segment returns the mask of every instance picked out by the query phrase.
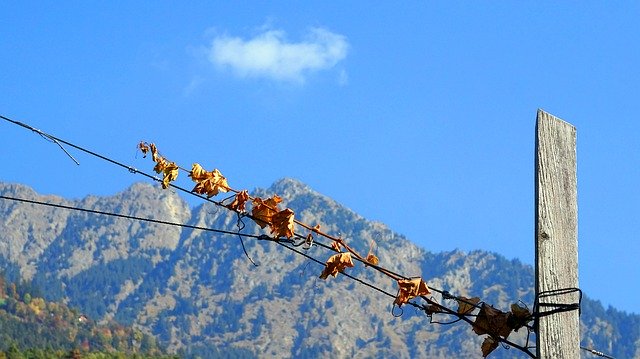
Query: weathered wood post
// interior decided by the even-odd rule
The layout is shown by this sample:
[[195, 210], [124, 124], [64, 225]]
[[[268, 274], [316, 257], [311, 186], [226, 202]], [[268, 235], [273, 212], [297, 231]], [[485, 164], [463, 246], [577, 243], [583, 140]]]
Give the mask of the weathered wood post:
[[[576, 127], [538, 109], [536, 128], [535, 191], [535, 253], [536, 295], [550, 291], [572, 288], [578, 288], [577, 216]], [[541, 317], [538, 322], [537, 345], [537, 358], [580, 358], [579, 314], [577, 310], [573, 310]], [[546, 303], [578, 303], [578, 292], [571, 292], [544, 298]], [[546, 308], [539, 308], [543, 313]]]

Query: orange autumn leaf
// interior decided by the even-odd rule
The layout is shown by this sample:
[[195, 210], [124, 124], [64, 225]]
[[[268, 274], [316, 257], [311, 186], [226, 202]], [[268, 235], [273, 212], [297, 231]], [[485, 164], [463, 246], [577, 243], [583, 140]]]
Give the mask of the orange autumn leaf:
[[460, 297], [460, 298], [455, 300], [457, 301], [459, 306], [458, 307], [457, 313], [460, 314], [469, 314], [476, 308], [476, 304], [480, 302], [480, 298], [478, 297], [468, 298], [464, 297]]
[[198, 182], [203, 180], [207, 178], [207, 172], [200, 164], [196, 163], [192, 164], [192, 169], [190, 173], [189, 172], [189, 177], [191, 177], [193, 181]]
[[177, 179], [179, 171], [178, 167], [175, 163], [171, 163], [166, 165], [165, 165], [163, 169], [163, 176], [162, 185], [163, 189], [165, 189], [169, 187], [169, 183]]
[[263, 200], [257, 197], [253, 199], [252, 215], [256, 223], [262, 228], [264, 228], [272, 223], [272, 218], [274, 214], [278, 212], [277, 204], [283, 200], [279, 196], [275, 195], [273, 197]]
[[399, 290], [396, 298], [393, 304], [397, 304], [400, 308], [405, 302], [406, 304], [409, 300], [418, 296], [425, 295], [429, 294], [430, 292], [425, 282], [419, 277], [412, 279], [402, 279], [398, 280]]
[[155, 144], [151, 143], [149, 144], [143, 141], [138, 144], [138, 148], [142, 151], [144, 158], [150, 150], [152, 154], [152, 159], [156, 164], [153, 169], [157, 173], [163, 173], [162, 186], [164, 189], [168, 188], [170, 183], [178, 178], [179, 168], [175, 163], [167, 161], [166, 159], [159, 155]]
[[333, 241], [331, 245], [331, 248], [337, 252], [340, 252], [341, 251], [340, 244], [339, 242], [335, 241]]
[[372, 240], [370, 244], [370, 248], [367, 257], [365, 258], [368, 263], [375, 265], [377, 265], [379, 261], [378, 257], [373, 254], [373, 247], [375, 243], [373, 240]]
[[365, 258], [367, 262], [374, 265], [378, 265], [379, 261], [378, 257], [371, 253], [369, 253], [366, 258]]
[[282, 237], [291, 238], [294, 234], [294, 213], [291, 209], [287, 208], [283, 210], [276, 213], [272, 216], [271, 227], [271, 233], [278, 237]]
[[157, 162], [153, 169], [156, 173], [160, 173], [164, 172], [165, 169], [170, 163], [163, 158], [161, 157], [159, 157]]
[[242, 190], [242, 191], [236, 194], [232, 203], [226, 206], [232, 210], [238, 211], [240, 212], [244, 212], [246, 208], [246, 203], [249, 199], [249, 195], [247, 190]]
[[326, 279], [330, 275], [336, 277], [338, 273], [343, 271], [348, 267], [354, 267], [351, 256], [351, 253], [347, 252], [343, 252], [334, 255], [329, 258], [326, 263], [326, 266], [320, 276], [321, 279]]
[[485, 358], [494, 350], [498, 347], [499, 343], [499, 342], [490, 336], [489, 336], [487, 337], [486, 337], [481, 346], [482, 353], [484, 358]]
[[154, 143], [150, 143], [152, 144], [149, 144], [152, 155], [152, 160], [155, 162], [160, 162], [158, 161], [163, 158], [160, 156], [159, 155], [155, 144]]
[[212, 171], [208, 172], [202, 168], [198, 163], [194, 163], [191, 171], [189, 175], [196, 184], [196, 186], [191, 191], [200, 194], [206, 194], [208, 198], [214, 196], [221, 192], [227, 192], [229, 188], [226, 178], [216, 169]]

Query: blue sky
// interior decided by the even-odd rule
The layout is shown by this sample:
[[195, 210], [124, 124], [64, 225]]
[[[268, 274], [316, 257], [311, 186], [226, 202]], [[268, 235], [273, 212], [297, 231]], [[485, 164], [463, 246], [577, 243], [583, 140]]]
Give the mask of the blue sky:
[[[639, 265], [640, 144], [638, 123], [640, 84], [640, 5], [635, 2], [406, 2], [390, 5], [361, 2], [193, 2], [187, 7], [174, 2], [24, 2], [0, 3], [0, 113], [142, 169], [151, 169], [134, 150], [139, 140], [156, 142], [163, 154], [187, 167], [194, 162], [222, 171], [233, 188], [265, 187], [281, 177], [294, 177], [370, 219], [383, 222], [430, 251], [485, 249], [533, 264], [533, 169], [535, 114], [540, 107], [576, 126], [578, 135], [579, 235], [580, 287], [590, 296], [624, 310], [637, 312]], [[143, 178], [73, 151], [81, 166], [77, 166], [53, 145], [16, 126], [0, 122], [0, 158], [4, 164], [0, 181], [25, 183], [42, 193], [80, 198], [88, 194], [110, 195]]]

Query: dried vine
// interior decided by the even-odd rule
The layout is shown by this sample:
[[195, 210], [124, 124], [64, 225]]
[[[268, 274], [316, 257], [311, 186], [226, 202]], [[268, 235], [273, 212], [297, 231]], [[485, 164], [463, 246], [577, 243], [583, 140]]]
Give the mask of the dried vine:
[[[267, 228], [272, 237], [290, 239], [295, 238], [302, 239], [301, 244], [312, 244], [316, 236], [325, 238], [331, 241], [331, 247], [336, 253], [326, 260], [325, 267], [319, 277], [323, 279], [343, 273], [347, 269], [355, 266], [354, 260], [391, 278], [397, 282], [398, 290], [393, 305], [401, 308], [405, 303], [425, 311], [431, 319], [435, 314], [452, 316], [457, 319], [449, 323], [464, 321], [471, 325], [474, 333], [485, 337], [480, 349], [485, 358], [502, 343], [504, 346], [519, 349], [531, 357], [535, 357], [529, 345], [529, 333], [534, 332], [533, 322], [536, 316], [526, 307], [515, 303], [511, 305], [510, 311], [501, 311], [481, 301], [478, 297], [471, 298], [451, 296], [448, 292], [430, 288], [421, 277], [408, 278], [379, 265], [379, 259], [371, 251], [364, 257], [342, 239], [331, 235], [320, 230], [320, 225], [311, 225], [296, 220], [294, 211], [289, 208], [280, 209], [281, 197], [275, 195], [266, 199], [249, 195], [247, 190], [238, 190], [230, 187], [226, 179], [218, 169], [207, 171], [198, 163], [193, 164], [191, 170], [179, 166], [160, 155], [155, 144], [142, 141], [137, 145], [145, 157], [149, 152], [155, 164], [154, 171], [162, 176], [162, 188], [168, 188], [178, 177], [179, 171], [184, 171], [196, 183], [191, 192], [212, 197], [221, 193], [234, 192], [232, 203], [223, 206], [232, 211], [251, 219], [263, 229]], [[508, 340], [509, 335], [521, 328], [528, 330], [527, 341], [523, 346]], [[442, 294], [443, 299], [454, 299], [457, 303], [457, 309], [450, 308], [440, 303], [430, 295], [433, 291]], [[304, 236], [295, 232], [296, 225], [311, 233]], [[418, 304], [414, 301], [419, 298], [427, 304]], [[251, 210], [246, 209], [249, 202]]]

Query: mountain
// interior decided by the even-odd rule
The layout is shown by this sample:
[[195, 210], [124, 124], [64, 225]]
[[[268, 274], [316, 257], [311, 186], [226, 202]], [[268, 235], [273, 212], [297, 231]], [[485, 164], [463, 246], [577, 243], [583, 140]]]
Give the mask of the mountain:
[[[115, 320], [154, 336], [170, 351], [184, 356], [265, 357], [348, 357], [429, 358], [482, 357], [480, 349], [483, 338], [475, 335], [467, 323], [437, 324], [451, 318], [435, 315], [431, 318], [407, 305], [399, 309], [392, 305], [398, 287], [394, 281], [359, 264], [345, 272], [377, 287], [380, 291], [341, 275], [324, 280], [317, 278], [324, 267], [299, 253], [324, 263], [332, 253], [319, 245], [293, 247], [298, 253], [272, 241], [239, 236], [0, 199], [0, 263], [9, 279], [28, 281], [41, 290], [49, 300], [60, 300], [79, 309], [95, 322]], [[372, 249], [384, 267], [407, 276], [422, 276], [430, 287], [443, 289], [455, 295], [479, 298], [497, 308], [508, 311], [511, 303], [521, 302], [532, 308], [534, 279], [532, 267], [487, 251], [430, 253], [380, 223], [370, 221], [293, 179], [282, 179], [267, 189], [255, 189], [252, 194], [264, 198], [277, 194], [284, 199], [280, 206], [293, 209], [298, 219], [344, 239], [352, 247], [365, 254]], [[176, 192], [138, 182], [122, 192], [110, 197], [91, 196], [78, 200], [39, 195], [29, 188], [18, 184], [0, 184], [0, 195], [164, 221], [251, 234], [269, 234], [248, 219], [207, 202], [192, 209]], [[622, 312], [585, 297], [581, 309], [582, 344], [620, 358], [640, 357], [640, 316]], [[490, 358], [528, 357], [516, 349], [497, 348]], [[509, 338], [522, 344], [527, 332], [522, 329]]]

